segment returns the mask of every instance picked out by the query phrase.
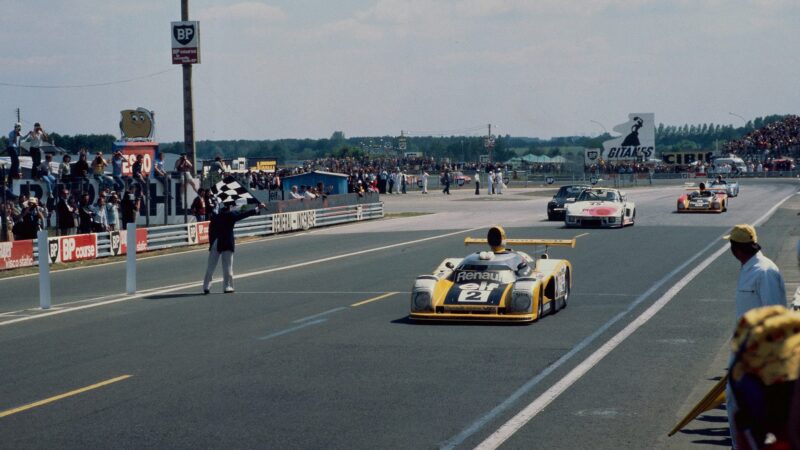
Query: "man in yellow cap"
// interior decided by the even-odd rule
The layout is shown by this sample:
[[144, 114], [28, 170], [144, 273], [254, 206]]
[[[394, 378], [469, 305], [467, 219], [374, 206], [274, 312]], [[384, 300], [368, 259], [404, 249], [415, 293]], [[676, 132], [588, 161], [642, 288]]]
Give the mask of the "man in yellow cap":
[[[736, 322], [751, 309], [772, 305], [786, 306], [786, 298], [784, 281], [777, 266], [760, 251], [761, 247], [757, 241], [757, 233], [753, 226], [746, 224], [735, 225], [723, 239], [730, 241], [731, 251], [736, 259], [742, 264], [739, 277], [736, 294]], [[726, 390], [726, 404], [733, 449], [737, 448], [736, 438], [737, 434], [734, 420], [737, 408], [732, 390], [729, 383]]]

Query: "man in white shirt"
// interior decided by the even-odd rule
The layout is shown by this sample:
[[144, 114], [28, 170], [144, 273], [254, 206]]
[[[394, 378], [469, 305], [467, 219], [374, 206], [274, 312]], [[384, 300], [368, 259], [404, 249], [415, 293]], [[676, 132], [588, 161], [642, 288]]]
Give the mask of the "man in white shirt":
[[[734, 257], [742, 264], [736, 291], [736, 322], [749, 310], [765, 306], [778, 305], [786, 306], [786, 298], [784, 281], [777, 266], [768, 258], [761, 253], [761, 247], [757, 242], [757, 235], [753, 225], [741, 224], [734, 227], [724, 239], [729, 240]], [[733, 449], [737, 449], [736, 434], [736, 427], [734, 419], [737, 408], [732, 390], [729, 383], [726, 389], [726, 397], [728, 418]]]
[[298, 192], [298, 188], [295, 184], [291, 187], [291, 191], [289, 194], [290, 199], [301, 199], [304, 197]]
[[427, 188], [428, 186], [428, 182], [429, 174], [425, 171], [423, 171], [423, 173], [421, 177], [422, 181], [422, 194], [427, 194], [428, 192]]

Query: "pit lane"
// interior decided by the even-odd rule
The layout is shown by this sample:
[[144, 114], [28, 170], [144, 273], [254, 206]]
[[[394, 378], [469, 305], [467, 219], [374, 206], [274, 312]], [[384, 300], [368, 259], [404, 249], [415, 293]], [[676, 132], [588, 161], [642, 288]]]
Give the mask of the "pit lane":
[[[729, 214], [693, 216], [672, 214], [680, 187], [632, 190], [628, 194], [637, 204], [637, 226], [620, 230], [593, 230], [572, 249], [552, 249], [551, 257], [568, 257], [575, 267], [575, 283], [569, 308], [530, 326], [410, 324], [407, 294], [414, 276], [431, 270], [443, 257], [465, 254], [464, 233], [237, 280], [237, 294], [202, 296], [193, 288], [0, 328], [0, 363], [4, 376], [0, 384], [0, 411], [126, 372], [135, 376], [122, 384], [2, 419], [0, 446], [19, 447], [153, 446], [176, 447], [431, 448], [445, 445], [629, 306], [655, 283], [737, 223], [753, 221], [771, 207], [765, 198], [781, 199], [796, 190], [792, 183], [753, 183], [743, 185], [740, 197], [732, 199]], [[652, 448], [671, 444], [661, 439], [731, 331], [736, 263], [722, 256], [652, 320], [506, 442], [506, 448]], [[235, 262], [237, 275], [425, 238], [472, 227], [503, 223], [512, 237], [569, 237], [582, 232], [544, 221], [546, 199], [517, 195], [475, 202], [462, 190], [449, 199], [415, 194], [386, 198], [388, 211], [432, 209], [437, 214], [375, 222], [238, 247]], [[474, 447], [638, 314], [670, 286], [669, 280], [624, 318], [457, 444], [462, 448]], [[140, 281], [147, 287], [195, 281], [202, 275], [205, 255], [201, 252], [140, 261]], [[114, 293], [110, 280], [123, 266], [104, 266], [65, 273], [63, 301]], [[0, 281], [0, 289], [14, 296], [4, 296], [0, 306], [7, 311], [35, 297], [36, 278]], [[769, 257], [784, 243], [790, 220], [781, 211], [759, 231]], [[357, 307], [351, 306], [389, 292], [401, 292]]]

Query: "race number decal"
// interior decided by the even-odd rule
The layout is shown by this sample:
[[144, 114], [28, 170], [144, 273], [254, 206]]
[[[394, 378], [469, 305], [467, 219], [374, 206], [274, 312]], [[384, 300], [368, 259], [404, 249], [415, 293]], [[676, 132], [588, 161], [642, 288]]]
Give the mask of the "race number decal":
[[499, 283], [492, 283], [483, 282], [479, 283], [468, 283], [460, 286], [461, 291], [456, 302], [479, 303], [484, 303], [488, 302], [492, 291], [499, 287]]
[[464, 290], [460, 292], [457, 302], [467, 302], [484, 303], [488, 301], [491, 291]]

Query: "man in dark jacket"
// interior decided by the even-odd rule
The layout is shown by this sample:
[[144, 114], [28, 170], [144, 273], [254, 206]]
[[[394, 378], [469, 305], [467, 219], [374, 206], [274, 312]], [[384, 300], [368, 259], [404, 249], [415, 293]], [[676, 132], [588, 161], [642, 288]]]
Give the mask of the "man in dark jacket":
[[139, 200], [135, 193], [135, 188], [132, 184], [125, 193], [121, 202], [122, 230], [126, 229], [128, 223], [136, 222], [136, 218], [140, 207]]
[[222, 205], [221, 213], [211, 216], [209, 230], [209, 252], [208, 263], [203, 285], [204, 295], [210, 292], [211, 281], [219, 259], [222, 255], [223, 273], [223, 285], [224, 293], [234, 293], [233, 278], [233, 254], [235, 250], [235, 239], [233, 230], [236, 222], [251, 216], [258, 214], [259, 209], [266, 206], [262, 203], [252, 210], [246, 212], [232, 211], [229, 205]]
[[70, 203], [69, 196], [70, 192], [66, 188], [61, 192], [61, 197], [56, 207], [57, 221], [61, 236], [71, 235], [76, 233], [75, 208]]

